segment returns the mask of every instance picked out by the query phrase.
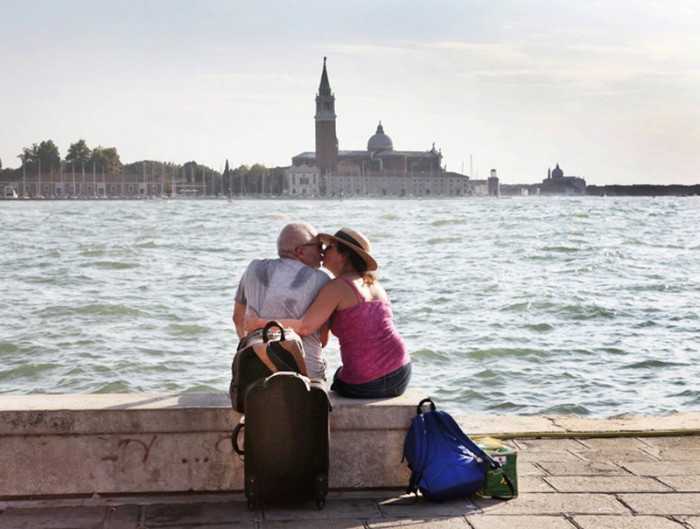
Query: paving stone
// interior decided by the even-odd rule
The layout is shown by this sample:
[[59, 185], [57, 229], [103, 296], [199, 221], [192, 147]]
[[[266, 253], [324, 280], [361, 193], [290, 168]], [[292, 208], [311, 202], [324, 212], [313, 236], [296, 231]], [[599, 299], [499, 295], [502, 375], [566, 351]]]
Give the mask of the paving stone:
[[492, 435], [500, 433], [559, 433], [564, 431], [562, 428], [555, 426], [553, 421], [549, 418], [544, 416], [525, 416], [481, 415], [463, 416], [459, 415], [454, 417], [458, 423], [467, 434], [472, 437], [482, 435]]
[[419, 519], [426, 519], [434, 517], [455, 517], [467, 514], [473, 512], [477, 509], [473, 499], [465, 498], [449, 501], [437, 503], [425, 501], [421, 496], [416, 502], [412, 496], [406, 496], [397, 498], [378, 503], [378, 507], [384, 516], [389, 517]]
[[695, 461], [700, 460], [700, 448], [686, 449], [657, 449], [654, 447], [650, 447], [646, 450], [657, 458], [657, 459], [669, 461]]
[[519, 494], [538, 492], [547, 492], [552, 493], [557, 491], [545, 481], [543, 477], [537, 476], [518, 476], [518, 490]]
[[248, 526], [254, 521], [262, 518], [262, 511], [252, 511], [248, 509], [246, 503], [240, 502], [225, 502], [213, 503], [200, 502], [185, 504], [175, 504], [161, 503], [153, 505], [143, 506], [144, 512], [143, 520], [148, 528], [173, 527], [176, 523], [181, 526], [194, 525], [237, 523], [237, 527]]
[[522, 462], [531, 463], [537, 463], [555, 461], [580, 461], [581, 459], [569, 451], [561, 450], [560, 451], [554, 450], [550, 451], [536, 450], [525, 452], [520, 452], [518, 455], [518, 463]]
[[640, 449], [629, 449], [613, 447], [609, 447], [598, 450], [594, 450], [578, 451], [574, 453], [582, 459], [587, 461], [620, 462], [658, 461], [658, 458]]
[[653, 462], [627, 462], [623, 465], [625, 469], [635, 475], [646, 476], [669, 476], [700, 475], [700, 461], [655, 461]]
[[564, 516], [513, 516], [487, 515], [483, 515], [470, 515], [467, 519], [473, 529], [574, 529], [575, 526], [568, 521]]
[[97, 527], [108, 527], [112, 529], [134, 529], [138, 520], [138, 510], [135, 506], [117, 508], [113, 507], [60, 507], [28, 508], [16, 509], [10, 508], [0, 514], [0, 528], [5, 529], [93, 529]]
[[658, 432], [676, 431], [680, 433], [684, 431], [695, 431], [700, 430], [700, 413], [695, 412], [680, 413], [662, 416], [627, 416], [610, 419], [590, 419], [573, 416], [549, 416], [555, 426], [569, 432], [609, 432], [613, 433]]
[[656, 479], [666, 484], [673, 489], [680, 492], [700, 492], [700, 476], [696, 475], [692, 475], [690, 476], [660, 476]]
[[564, 494], [533, 493], [519, 496], [515, 499], [505, 502], [494, 500], [476, 499], [475, 504], [488, 514], [509, 515], [519, 514], [532, 515], [562, 515], [567, 513], [592, 514], [624, 514], [629, 512], [613, 495], [605, 494], [584, 494], [580, 493]]
[[639, 438], [635, 437], [620, 437], [618, 438], [594, 438], [580, 439], [581, 443], [590, 449], [597, 450], [613, 447], [621, 449], [642, 449], [649, 448], [650, 445]]
[[650, 477], [630, 476], [551, 476], [543, 479], [548, 483], [557, 491], [566, 493], [573, 492], [593, 492], [604, 493], [608, 492], [612, 493], [619, 492], [672, 492], [671, 488]]
[[647, 437], [639, 438], [641, 442], [653, 447], [660, 449], [672, 449], [681, 451], [700, 448], [700, 437], [696, 436], [681, 436], [675, 437]]
[[518, 448], [519, 452], [536, 451], [555, 451], [580, 450], [587, 447], [580, 439], [519, 439], [512, 441], [507, 441], [509, 444], [514, 445]]
[[314, 502], [297, 503], [286, 505], [276, 503], [263, 506], [263, 519], [267, 521], [278, 520], [298, 520], [302, 519], [317, 520], [340, 519], [359, 519], [380, 518], [381, 514], [375, 502], [371, 500], [355, 499], [357, 500], [327, 500], [324, 509], [318, 509]]
[[658, 494], [623, 494], [619, 495], [620, 500], [624, 502], [636, 514], [660, 515], [664, 516], [669, 515], [700, 515], [700, 493], [660, 493]]
[[574, 520], [581, 529], [682, 529], [685, 527], [680, 523], [668, 518], [657, 516], [640, 516], [626, 515], [594, 516], [582, 515], [573, 517]]
[[86, 506], [95, 507], [102, 507], [107, 506], [101, 503], [93, 505], [84, 505], [86, 498], [59, 498], [55, 499], [51, 498], [34, 500], [30, 499], [17, 500], [11, 499], [6, 501], [8, 507], [22, 509], [31, 508], [29, 509], [51, 508], [78, 507]]
[[550, 475], [565, 476], [565, 475], [588, 476], [611, 475], [630, 475], [630, 473], [618, 464], [607, 462], [586, 462], [582, 461], [568, 462], [558, 462], [542, 462], [537, 465]]
[[682, 520], [687, 524], [690, 529], [700, 529], [700, 517], [683, 517]]
[[423, 519], [419, 518], [411, 519], [375, 520], [369, 520], [367, 526], [371, 529], [415, 528], [420, 529], [426, 528], [431, 529], [472, 529], [463, 516], [458, 517], [444, 517]]
[[544, 471], [540, 467], [535, 465], [531, 463], [519, 461], [517, 463], [517, 472], [518, 476], [539, 476], [544, 475]]
[[[285, 520], [261, 521], [257, 527], [261, 529], [350, 529], [365, 529], [367, 525], [360, 519], [355, 520], [347, 519], [340, 519], [340, 520], [326, 519], [320, 524], [319, 520]], [[216, 529], [212, 525], [211, 529]], [[227, 528], [230, 526], [224, 526]]]

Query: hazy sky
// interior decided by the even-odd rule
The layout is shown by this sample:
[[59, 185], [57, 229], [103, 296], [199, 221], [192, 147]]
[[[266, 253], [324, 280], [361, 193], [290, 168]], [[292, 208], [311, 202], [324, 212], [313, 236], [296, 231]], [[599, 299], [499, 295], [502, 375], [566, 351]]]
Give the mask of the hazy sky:
[[123, 163], [149, 159], [182, 163], [192, 160], [221, 170], [227, 158], [233, 167], [242, 164], [289, 165], [294, 154], [314, 150], [314, 101], [325, 55], [336, 102], [339, 149], [365, 149], [380, 120], [397, 150], [441, 149], [448, 169], [483, 178], [495, 167], [503, 183], [535, 183], [546, 177], [547, 169], [559, 163], [567, 175], [583, 176], [589, 184], [620, 183], [700, 183], [700, 1], [690, 0], [374, 0], [279, 1], [189, 0], [77, 1], [0, 0], [0, 157], [4, 167], [18, 167], [21, 149], [51, 138], [64, 157], [70, 144], [82, 138], [91, 146], [116, 147]]

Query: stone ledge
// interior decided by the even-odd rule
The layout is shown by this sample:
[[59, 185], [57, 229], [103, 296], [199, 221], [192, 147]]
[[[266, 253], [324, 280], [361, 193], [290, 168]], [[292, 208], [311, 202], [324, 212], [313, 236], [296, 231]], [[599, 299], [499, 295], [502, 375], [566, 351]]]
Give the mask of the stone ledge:
[[[228, 395], [223, 393], [184, 393], [180, 394], [121, 394], [0, 396], [0, 465], [5, 476], [0, 482], [0, 497], [41, 496], [104, 493], [127, 493], [199, 491], [218, 492], [243, 490], [243, 463], [231, 450], [230, 432], [241, 416], [232, 410]], [[401, 487], [407, 483], [408, 469], [401, 461], [403, 441], [418, 402], [425, 396], [421, 392], [409, 391], [405, 395], [392, 399], [360, 400], [343, 398], [332, 392], [330, 486], [337, 489]]]
[[[68, 495], [166, 493], [190, 491], [213, 492], [241, 491], [243, 487], [243, 462], [231, 451], [230, 432], [241, 416], [232, 410], [227, 393], [185, 393], [181, 394], [55, 395], [0, 396], [0, 467], [4, 470], [0, 484], [0, 498]], [[408, 391], [405, 395], [392, 399], [363, 400], [345, 399], [332, 392], [330, 487], [335, 489], [403, 488], [408, 481], [408, 468], [401, 461], [403, 442], [418, 403], [425, 395], [417, 391]], [[458, 421], [469, 435], [491, 435], [504, 438], [523, 437], [572, 437], [686, 434], [700, 434], [700, 413], [695, 412], [656, 417], [623, 417], [612, 419], [590, 419], [568, 416], [519, 416], [485, 415], [457, 416]]]

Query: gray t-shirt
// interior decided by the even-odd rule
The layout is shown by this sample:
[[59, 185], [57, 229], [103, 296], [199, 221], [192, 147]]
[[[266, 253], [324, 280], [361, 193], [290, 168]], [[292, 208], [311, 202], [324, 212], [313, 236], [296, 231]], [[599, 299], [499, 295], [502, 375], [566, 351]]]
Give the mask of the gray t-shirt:
[[[284, 258], [256, 259], [249, 264], [239, 283], [235, 298], [236, 303], [248, 306], [255, 310], [261, 318], [282, 319], [297, 319], [301, 318], [317, 295], [321, 287], [331, 279], [325, 272], [314, 269], [297, 260]], [[313, 379], [326, 380], [326, 362], [323, 356], [319, 333], [316, 331], [302, 339], [309, 377]]]

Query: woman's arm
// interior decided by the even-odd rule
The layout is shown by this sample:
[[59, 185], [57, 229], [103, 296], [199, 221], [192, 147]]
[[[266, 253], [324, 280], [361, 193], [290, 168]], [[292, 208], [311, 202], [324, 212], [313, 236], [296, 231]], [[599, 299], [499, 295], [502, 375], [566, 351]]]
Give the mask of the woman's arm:
[[[337, 307], [343, 293], [343, 285], [336, 280], [330, 280], [321, 290], [312, 304], [307, 310], [301, 319], [275, 319], [284, 327], [290, 327], [301, 336], [306, 336], [314, 332], [327, 322], [333, 312]], [[260, 318], [254, 312], [246, 316], [245, 325], [247, 329], [262, 327], [271, 319]]]

